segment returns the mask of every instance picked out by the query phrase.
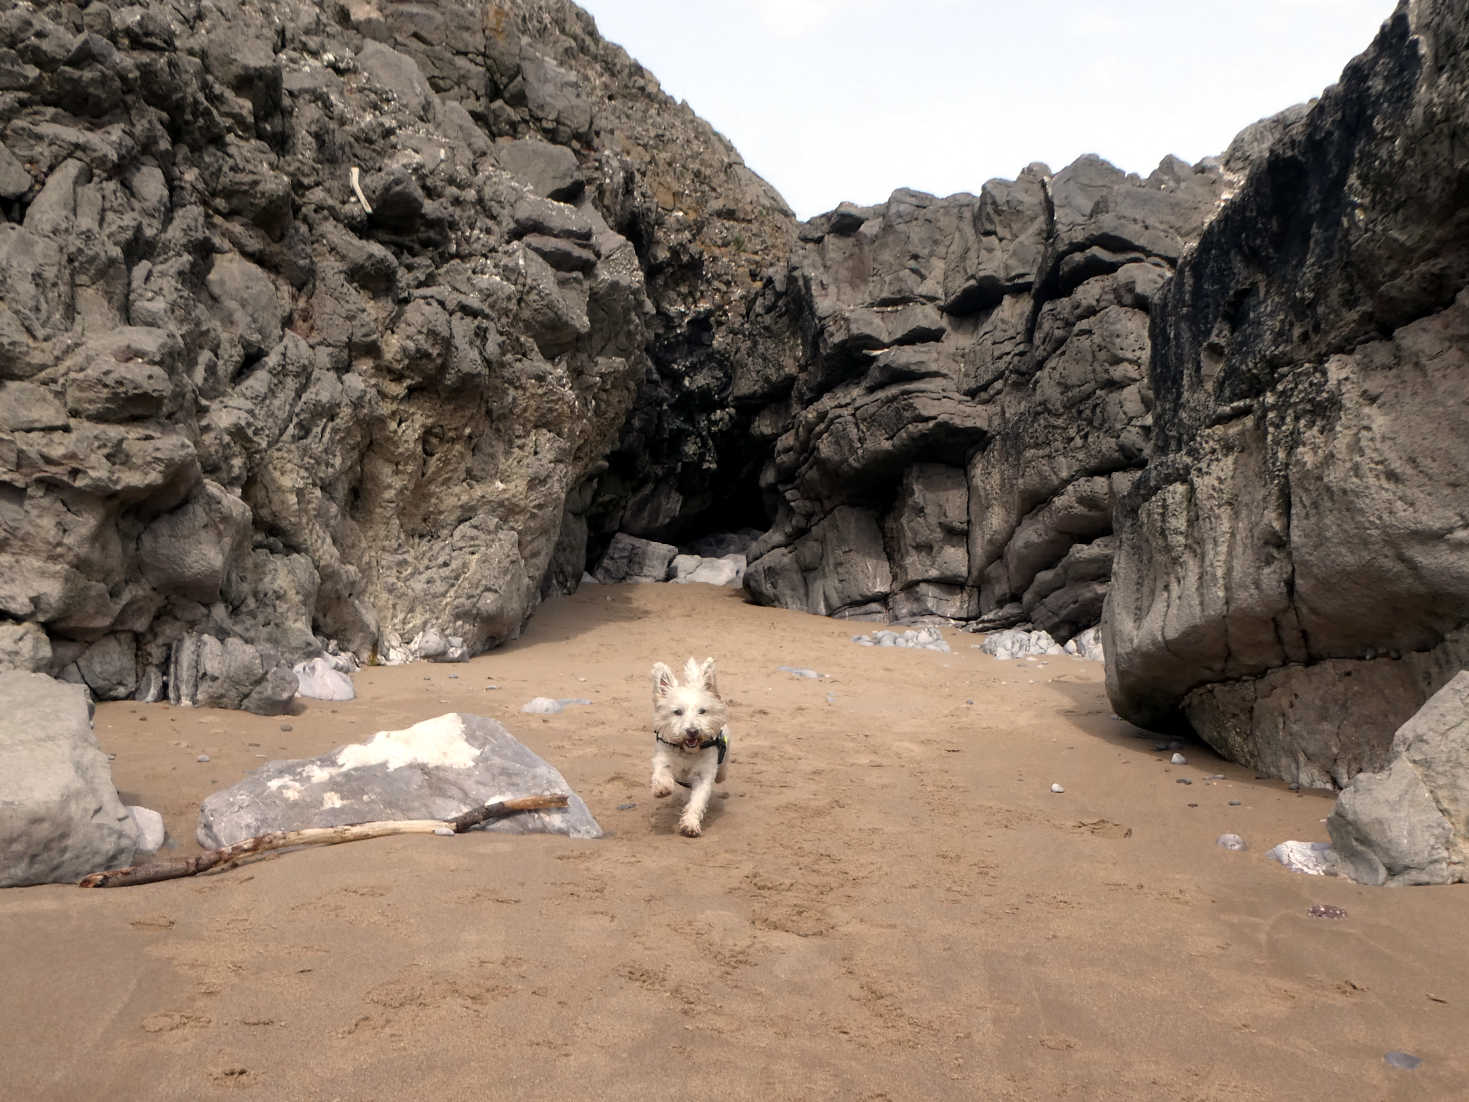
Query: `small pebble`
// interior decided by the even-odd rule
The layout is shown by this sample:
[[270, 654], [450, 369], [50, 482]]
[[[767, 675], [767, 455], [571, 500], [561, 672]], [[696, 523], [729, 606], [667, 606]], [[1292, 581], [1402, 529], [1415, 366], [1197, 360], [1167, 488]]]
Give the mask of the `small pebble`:
[[1343, 919], [1347, 917], [1347, 911], [1340, 906], [1328, 904], [1313, 904], [1308, 910], [1308, 914], [1312, 917], [1331, 919]]
[[1062, 793], [1065, 791], [1063, 786], [1058, 783], [1052, 783], [1050, 788], [1053, 793]]
[[455, 674], [452, 674], [448, 675], [449, 679], [458, 679], [459, 675]]
[[288, 723], [282, 723], [279, 728], [281, 732], [289, 732], [293, 731], [293, 726]]
[[1159, 742], [1153, 744], [1153, 750], [1157, 752], [1163, 752], [1169, 750], [1169, 744], [1165, 742]]
[[107, 757], [109, 761], [114, 761], [117, 757], [116, 753], [108, 753]]
[[1187, 764], [1187, 759], [1182, 753], [1173, 753], [1170, 760], [1171, 764], [1180, 765]]
[[1294, 792], [1299, 791], [1301, 787], [1299, 783], [1291, 783], [1288, 787], [1289, 790]]
[[1243, 851], [1247, 849], [1248, 845], [1242, 837], [1233, 833], [1226, 833], [1220, 835], [1216, 842], [1217, 845], [1228, 850], [1235, 851]]
[[1187, 807], [1192, 808], [1197, 808], [1199, 805], [1195, 802], [1191, 802], [1187, 804]]
[[211, 760], [209, 755], [205, 754], [201, 754], [197, 756], [196, 761], [200, 763], [207, 763]]
[[1410, 1070], [1418, 1067], [1422, 1062], [1421, 1058], [1405, 1052], [1397, 1051], [1386, 1052], [1384, 1059], [1391, 1066], [1403, 1069]]
[[624, 811], [633, 809], [637, 806], [635, 802], [629, 802], [617, 805], [617, 810]]
[[777, 671], [786, 672], [796, 677], [806, 679], [819, 679], [822, 675], [813, 669], [807, 668], [798, 668], [786, 666], [780, 666]]
[[438, 836], [454, 836], [455, 832], [452, 828], [446, 827], [435, 828], [433, 833]]
[[1186, 785], [1190, 785], [1193, 783], [1191, 779], [1187, 778], [1178, 778], [1175, 783]]
[[1231, 800], [1227, 802], [1229, 806], [1241, 806], [1241, 801], [1237, 800]]

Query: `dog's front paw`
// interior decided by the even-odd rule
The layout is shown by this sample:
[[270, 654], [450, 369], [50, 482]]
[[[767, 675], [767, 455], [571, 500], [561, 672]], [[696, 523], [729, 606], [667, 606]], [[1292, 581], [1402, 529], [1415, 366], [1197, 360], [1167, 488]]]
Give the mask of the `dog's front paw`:
[[656, 798], [662, 798], [671, 795], [674, 789], [674, 784], [670, 781], [659, 779], [654, 779], [651, 783], [651, 793]]
[[679, 832], [686, 837], [700, 837], [702, 833], [702, 826], [697, 820], [684, 819], [679, 822]]

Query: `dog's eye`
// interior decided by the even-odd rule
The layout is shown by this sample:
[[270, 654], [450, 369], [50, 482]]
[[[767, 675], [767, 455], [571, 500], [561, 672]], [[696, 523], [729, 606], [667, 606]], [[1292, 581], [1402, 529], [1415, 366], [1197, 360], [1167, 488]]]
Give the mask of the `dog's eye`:
[[698, 715], [702, 715], [706, 714], [706, 709], [701, 706], [698, 710]]
[[684, 710], [681, 708], [675, 708], [673, 712], [674, 716], [681, 716], [684, 714]]

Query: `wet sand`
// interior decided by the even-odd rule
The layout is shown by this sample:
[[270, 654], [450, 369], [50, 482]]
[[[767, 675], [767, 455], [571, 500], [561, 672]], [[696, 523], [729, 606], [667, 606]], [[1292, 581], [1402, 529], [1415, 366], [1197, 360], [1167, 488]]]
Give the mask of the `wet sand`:
[[[1099, 665], [1067, 657], [1003, 663], [974, 650], [975, 636], [945, 630], [954, 653], [853, 646], [850, 637], [872, 627], [747, 605], [733, 590], [675, 585], [596, 587], [542, 606], [520, 641], [464, 664], [365, 669], [352, 703], [307, 702], [287, 718], [117, 702], [98, 707], [96, 726], [124, 799], [164, 813], [174, 855], [192, 853], [199, 800], [270, 758], [308, 756], [452, 710], [491, 715], [563, 772], [608, 832], [600, 841], [488, 835], [401, 837], [285, 854], [195, 879], [98, 892], [57, 885], [0, 892], [0, 1060], [6, 1097], [18, 1099], [652, 1099], [1412, 1099], [1464, 1097], [1469, 1077], [1469, 887], [1376, 889], [1288, 872], [1263, 857], [1281, 839], [1324, 840], [1329, 793], [1293, 793], [1190, 743], [1181, 766], [1110, 712]], [[680, 795], [656, 802], [648, 795], [650, 664], [714, 654], [732, 715], [732, 766], [697, 841], [674, 832]], [[535, 695], [591, 699], [552, 717], [524, 716], [519, 707]], [[1423, 1058], [1411, 1072], [1383, 1061], [1391, 1049]], [[1242, 854], [1215, 846], [1226, 830], [1249, 840]], [[1346, 919], [1311, 918], [1316, 902], [1346, 908]], [[783, 665], [818, 669], [819, 682], [776, 671]]]

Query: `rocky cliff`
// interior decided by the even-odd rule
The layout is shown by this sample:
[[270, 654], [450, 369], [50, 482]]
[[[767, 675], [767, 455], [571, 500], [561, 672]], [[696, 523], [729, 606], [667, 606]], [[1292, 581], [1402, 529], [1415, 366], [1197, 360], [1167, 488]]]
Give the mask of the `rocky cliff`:
[[[0, 662], [84, 680], [100, 698], [137, 696], [273, 710], [295, 689], [285, 664], [336, 640], [365, 658], [483, 649], [516, 634], [546, 585], [574, 584], [585, 562], [588, 510], [619, 523], [638, 487], [598, 484], [638, 392], [655, 390], [681, 341], [713, 359], [761, 291], [763, 257], [781, 255], [794, 225], [783, 205], [722, 140], [566, 3], [170, 0], [134, 5], [20, 0], [0, 15]], [[679, 431], [653, 424], [641, 452], [659, 458]], [[724, 382], [679, 381], [695, 395]], [[696, 439], [679, 461], [703, 463]]]
[[1153, 315], [1150, 379], [1154, 398], [1151, 460], [1117, 509], [1117, 553], [1105, 619], [1110, 693], [1119, 713], [1146, 726], [1185, 720], [1225, 756], [1306, 785], [1343, 785], [1359, 771], [1383, 769], [1395, 730], [1469, 659], [1469, 158], [1463, 135], [1469, 112], [1469, 20], [1461, 3], [1417, 0], [1400, 5], [1369, 50], [1274, 145], [1182, 262]]
[[1170, 158], [1145, 180], [1089, 156], [1056, 173], [1034, 164], [1013, 181], [991, 180], [978, 194], [939, 198], [902, 190], [878, 208], [842, 207], [803, 226], [789, 275], [804, 337], [804, 354], [782, 431], [761, 477], [778, 510], [773, 528], [752, 550], [745, 586], [756, 600], [827, 614], [861, 617], [937, 615], [993, 626], [1029, 621], [1064, 640], [1098, 621], [1112, 563], [1114, 504], [1146, 462], [1153, 396], [1146, 377], [1149, 319], [1160, 289], [1225, 194], [1239, 164], [1211, 162], [1192, 167]]

